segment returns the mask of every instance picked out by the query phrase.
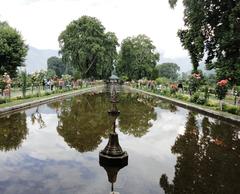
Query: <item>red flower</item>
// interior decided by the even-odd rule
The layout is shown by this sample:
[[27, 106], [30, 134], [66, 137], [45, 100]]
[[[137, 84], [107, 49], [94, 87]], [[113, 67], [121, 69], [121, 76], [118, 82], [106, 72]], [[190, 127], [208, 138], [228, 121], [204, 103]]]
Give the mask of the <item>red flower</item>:
[[197, 73], [193, 73], [192, 76], [197, 79], [201, 79], [201, 75]]
[[177, 89], [177, 84], [171, 84], [170, 87], [175, 90]]
[[228, 82], [228, 80], [226, 79], [224, 80], [220, 80], [217, 84], [222, 87], [226, 86]]

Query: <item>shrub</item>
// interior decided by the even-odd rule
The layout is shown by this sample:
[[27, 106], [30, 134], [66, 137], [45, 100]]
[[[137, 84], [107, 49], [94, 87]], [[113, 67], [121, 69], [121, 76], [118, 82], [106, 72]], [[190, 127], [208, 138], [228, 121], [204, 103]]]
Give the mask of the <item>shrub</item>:
[[189, 97], [186, 95], [182, 95], [184, 94], [177, 93], [176, 96], [176, 98], [184, 101], [189, 101]]
[[0, 104], [3, 104], [7, 102], [6, 99], [0, 98]]
[[44, 93], [46, 94], [45, 95], [47, 96], [52, 94], [53, 93], [48, 91]]
[[164, 77], [160, 77], [155, 80], [158, 85], [163, 85], [167, 86], [170, 81], [166, 78]]
[[223, 111], [225, 111], [233, 114], [240, 115], [240, 109], [237, 107], [232, 105], [228, 105], [224, 104], [223, 107]]
[[204, 105], [205, 104], [207, 100], [205, 98], [201, 97], [199, 97], [196, 101], [197, 104]]
[[209, 100], [206, 105], [210, 107], [218, 107], [219, 104], [216, 102]]
[[190, 101], [191, 102], [196, 103], [200, 96], [200, 94], [199, 93], [195, 93], [191, 96]]
[[170, 94], [171, 94], [169, 89], [165, 88], [167, 89], [163, 89], [161, 92], [162, 95], [166, 96], [170, 96]]

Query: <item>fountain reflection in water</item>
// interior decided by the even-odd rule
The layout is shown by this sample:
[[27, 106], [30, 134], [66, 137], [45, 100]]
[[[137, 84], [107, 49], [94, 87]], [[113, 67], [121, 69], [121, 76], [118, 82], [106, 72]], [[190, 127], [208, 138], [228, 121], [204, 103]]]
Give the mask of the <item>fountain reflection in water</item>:
[[117, 98], [117, 94], [114, 82], [111, 86], [111, 100], [112, 106], [111, 110], [107, 111], [110, 117], [112, 121], [113, 119], [113, 130], [109, 135], [109, 140], [107, 145], [99, 154], [99, 163], [106, 171], [108, 176], [108, 180], [111, 184], [111, 192], [112, 194], [116, 194], [118, 193], [114, 191], [114, 183], [115, 183], [117, 179], [117, 175], [120, 169], [121, 169], [128, 165], [128, 156], [127, 152], [123, 151], [119, 143], [118, 135], [116, 132], [116, 120], [119, 115], [120, 115], [120, 111], [117, 109], [117, 105], [116, 105], [118, 101]]

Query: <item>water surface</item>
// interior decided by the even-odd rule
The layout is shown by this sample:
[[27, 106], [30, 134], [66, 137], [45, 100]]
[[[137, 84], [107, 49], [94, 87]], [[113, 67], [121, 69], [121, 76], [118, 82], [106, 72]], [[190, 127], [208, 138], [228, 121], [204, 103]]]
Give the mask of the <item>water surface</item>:
[[[115, 185], [115, 190], [123, 194], [133, 194], [140, 193], [144, 194], [173, 193], [200, 194], [211, 193], [224, 194], [239, 193], [240, 187], [239, 181], [240, 173], [240, 133], [238, 127], [161, 101], [157, 98], [141, 94], [120, 93], [118, 107], [121, 113], [117, 121], [117, 131], [122, 148], [129, 154], [128, 166], [119, 171]], [[0, 194], [7, 194], [101, 194], [110, 192], [110, 184], [105, 170], [99, 165], [98, 154], [107, 144], [109, 133], [112, 129], [112, 121], [106, 112], [110, 109], [109, 94], [103, 93], [89, 93], [62, 101], [44, 105], [4, 117], [0, 119]]]

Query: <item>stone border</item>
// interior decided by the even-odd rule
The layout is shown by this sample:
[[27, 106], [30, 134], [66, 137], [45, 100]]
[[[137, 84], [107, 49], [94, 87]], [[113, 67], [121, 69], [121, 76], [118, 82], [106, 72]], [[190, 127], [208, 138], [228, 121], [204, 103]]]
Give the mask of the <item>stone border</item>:
[[235, 125], [239, 126], [240, 122], [240, 116], [231, 114], [232, 113], [222, 112], [218, 111], [209, 109], [192, 103], [185, 102], [175, 99], [167, 97], [157, 94], [151, 92], [147, 92], [143, 90], [138, 89], [128, 86], [125, 85], [124, 87], [133, 91], [141, 92], [150, 95], [155, 96], [161, 99], [162, 100], [170, 102], [175, 104], [181, 107], [191, 110], [196, 111], [204, 115], [209, 116], [214, 118], [223, 120], [224, 121], [229, 122]]
[[0, 108], [0, 117], [2, 117], [12, 113], [27, 109], [33, 107], [37, 106], [51, 102], [52, 102], [68, 98], [74, 96], [89, 92], [93, 91], [97, 91], [103, 88], [104, 86], [102, 85], [100, 86], [96, 86], [88, 88], [77, 90], [75, 90], [71, 92], [66, 93], [62, 93], [58, 95], [50, 97], [45, 96], [47, 97], [46, 98], [32, 101], [31, 102], [27, 102], [9, 107], [4, 108]]

